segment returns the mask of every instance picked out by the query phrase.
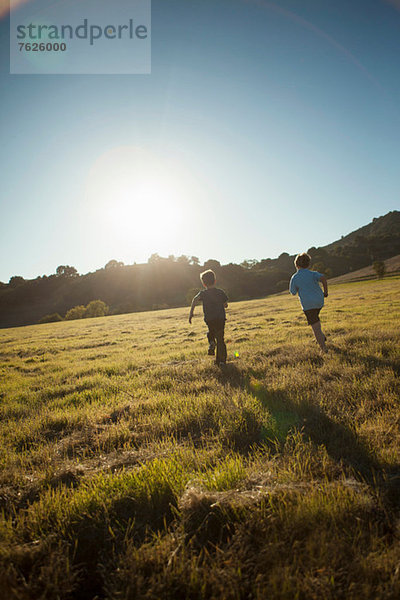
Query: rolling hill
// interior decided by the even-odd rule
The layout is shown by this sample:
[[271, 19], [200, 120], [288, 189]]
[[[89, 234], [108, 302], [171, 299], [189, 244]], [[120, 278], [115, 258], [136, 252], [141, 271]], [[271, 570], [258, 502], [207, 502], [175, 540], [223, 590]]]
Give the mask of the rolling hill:
[[[294, 270], [293, 263], [294, 256], [284, 252], [278, 258], [223, 265], [216, 260], [211, 259], [200, 265], [197, 258], [184, 256], [163, 258], [154, 253], [147, 264], [126, 265], [112, 259], [104, 268], [81, 276], [73, 267], [60, 265], [55, 274], [40, 276], [30, 281], [18, 276], [12, 277], [8, 284], [0, 283], [0, 327], [18, 326], [36, 323], [43, 319], [62, 319], [71, 308], [87, 304], [94, 300], [102, 300], [109, 308], [110, 314], [117, 314], [182, 306], [186, 305], [199, 287], [199, 273], [206, 268], [213, 268], [217, 275], [219, 285], [226, 290], [230, 299], [236, 301], [264, 297], [285, 289]], [[383, 216], [376, 218], [369, 224], [324, 247], [311, 247], [309, 251], [314, 269], [324, 273], [330, 278], [368, 267], [375, 260], [385, 260], [400, 254], [400, 211], [393, 211]]]
[[[359, 270], [352, 272], [350, 272], [330, 280], [331, 283], [343, 283], [347, 282], [354, 281], [376, 277], [376, 274], [374, 270], [372, 265]], [[400, 272], [400, 255], [398, 255], [384, 261], [386, 269], [386, 274], [392, 274]]]
[[328, 251], [340, 245], [350, 245], [355, 243], [359, 236], [366, 238], [371, 237], [382, 237], [391, 236], [396, 237], [400, 235], [400, 211], [395, 211], [390, 212], [383, 216], [373, 219], [372, 222], [342, 237], [341, 239], [324, 246], [324, 249]]

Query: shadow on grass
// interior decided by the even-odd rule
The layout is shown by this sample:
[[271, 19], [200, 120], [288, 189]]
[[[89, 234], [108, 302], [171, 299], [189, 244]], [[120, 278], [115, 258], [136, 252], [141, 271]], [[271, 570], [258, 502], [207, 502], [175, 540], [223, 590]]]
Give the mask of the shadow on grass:
[[372, 371], [378, 368], [391, 368], [397, 377], [400, 375], [400, 360], [392, 360], [383, 358], [379, 358], [374, 356], [363, 356], [357, 353], [352, 352], [345, 348], [341, 348], [335, 345], [331, 345], [330, 350], [338, 355], [350, 363], [354, 362], [363, 363], [368, 370]]
[[[236, 365], [229, 363], [225, 370], [218, 373], [217, 378], [226, 385], [242, 389], [253, 396], [267, 409], [276, 425], [274, 430], [277, 440], [283, 445], [288, 436], [289, 430], [297, 429], [302, 431], [306, 437], [316, 445], [323, 445], [331, 458], [340, 465], [351, 469], [352, 474], [359, 480], [365, 482], [373, 488], [379, 488], [383, 494], [385, 501], [393, 508], [400, 508], [400, 465], [389, 466], [381, 463], [352, 430], [350, 426], [335, 421], [327, 415], [319, 405], [304, 401], [293, 402], [284, 390], [269, 390], [267, 386], [259, 381], [250, 379], [247, 373], [241, 372]], [[390, 366], [394, 369], [394, 362], [374, 359], [375, 367]], [[372, 357], [367, 359], [368, 365], [372, 364]], [[344, 356], [352, 355], [343, 351]]]

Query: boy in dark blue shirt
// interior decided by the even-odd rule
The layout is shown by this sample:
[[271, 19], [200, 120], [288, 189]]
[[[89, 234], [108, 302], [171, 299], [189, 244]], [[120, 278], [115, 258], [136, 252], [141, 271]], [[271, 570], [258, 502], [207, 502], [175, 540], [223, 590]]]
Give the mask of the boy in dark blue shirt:
[[189, 316], [189, 322], [191, 324], [195, 306], [199, 302], [203, 302], [204, 319], [208, 327], [208, 331], [207, 335], [209, 343], [208, 355], [214, 355], [216, 350], [216, 364], [222, 367], [226, 365], [227, 353], [226, 346], [224, 340], [224, 330], [226, 317], [224, 309], [228, 306], [227, 302], [228, 298], [224, 291], [215, 287], [216, 279], [215, 273], [211, 270], [208, 270], [199, 275], [205, 289], [201, 291], [193, 298]]

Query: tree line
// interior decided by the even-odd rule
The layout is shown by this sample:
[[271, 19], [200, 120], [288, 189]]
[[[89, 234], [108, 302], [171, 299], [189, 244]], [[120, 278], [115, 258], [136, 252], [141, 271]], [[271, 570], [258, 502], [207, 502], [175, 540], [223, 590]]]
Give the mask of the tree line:
[[[199, 274], [209, 267], [216, 272], [219, 286], [225, 289], [231, 301], [259, 298], [287, 289], [290, 278], [295, 270], [293, 263], [294, 256], [284, 252], [276, 259], [268, 258], [260, 260], [246, 260], [239, 264], [231, 263], [222, 266], [217, 259], [210, 259], [202, 264], [196, 256], [164, 257], [154, 253], [145, 264], [126, 265], [120, 261], [110, 260], [102, 269], [81, 276], [72, 265], [59, 265], [54, 274], [40, 276], [32, 280], [26, 280], [19, 276], [12, 276], [8, 283], [0, 283], [0, 327], [16, 326], [61, 319], [82, 318], [99, 314], [116, 314], [188, 305], [200, 287]], [[374, 235], [373, 222], [370, 230], [363, 231], [363, 235], [355, 233], [326, 247], [312, 247], [307, 250], [312, 258], [312, 268], [323, 273], [328, 277], [337, 276], [384, 260], [400, 253], [400, 212], [395, 211], [376, 220], [380, 234]], [[382, 231], [382, 218], [390, 223], [390, 228]]]

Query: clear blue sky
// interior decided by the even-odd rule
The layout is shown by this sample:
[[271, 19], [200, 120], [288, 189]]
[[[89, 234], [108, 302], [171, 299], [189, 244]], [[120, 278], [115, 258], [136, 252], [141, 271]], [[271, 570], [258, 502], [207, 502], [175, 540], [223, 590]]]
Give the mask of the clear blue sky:
[[293, 253], [326, 244], [399, 206], [400, 107], [400, 2], [390, 0], [280, 0], [275, 3], [258, 0], [152, 0], [152, 74], [116, 76], [33, 76], [9, 75], [9, 25], [7, 16], [0, 23], [0, 132], [1, 206], [0, 237], [1, 253], [0, 280], [7, 282], [13, 274], [28, 278], [54, 273], [58, 264], [74, 265], [81, 274], [98, 269], [111, 259], [144, 263], [151, 253], [197, 255], [201, 261], [214, 257], [223, 263], [278, 256], [283, 251]]

